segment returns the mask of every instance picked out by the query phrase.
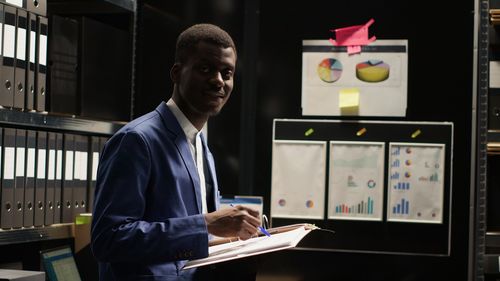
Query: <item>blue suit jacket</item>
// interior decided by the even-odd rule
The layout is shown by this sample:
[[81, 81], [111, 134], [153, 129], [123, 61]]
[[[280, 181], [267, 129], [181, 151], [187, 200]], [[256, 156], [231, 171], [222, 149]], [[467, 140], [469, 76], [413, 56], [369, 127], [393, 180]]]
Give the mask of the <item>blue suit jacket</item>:
[[[97, 181], [93, 214], [91, 248], [99, 263], [100, 280], [189, 280], [195, 271], [181, 271], [186, 260], [206, 257], [208, 253], [208, 234], [204, 218], [201, 212], [201, 194], [198, 173], [185, 134], [174, 116], [163, 101], [155, 110], [127, 124], [110, 139], [105, 146], [101, 156], [97, 174]], [[218, 207], [218, 190], [213, 158], [203, 140], [209, 173], [208, 177], [212, 179], [215, 206]]]

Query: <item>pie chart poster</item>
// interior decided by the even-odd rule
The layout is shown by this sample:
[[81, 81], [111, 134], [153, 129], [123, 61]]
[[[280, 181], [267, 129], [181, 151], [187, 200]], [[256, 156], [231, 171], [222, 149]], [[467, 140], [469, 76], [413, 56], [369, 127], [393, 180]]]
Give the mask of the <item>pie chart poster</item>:
[[361, 53], [349, 55], [345, 46], [333, 46], [328, 40], [304, 40], [302, 58], [302, 114], [314, 116], [338, 116], [343, 115], [342, 92], [350, 91], [352, 100], [352, 92], [355, 91], [354, 102], [350, 102], [349, 106], [354, 106], [356, 114], [360, 116], [391, 116], [402, 117], [406, 116], [407, 101], [408, 53], [407, 40], [378, 40], [366, 46], [362, 46]]

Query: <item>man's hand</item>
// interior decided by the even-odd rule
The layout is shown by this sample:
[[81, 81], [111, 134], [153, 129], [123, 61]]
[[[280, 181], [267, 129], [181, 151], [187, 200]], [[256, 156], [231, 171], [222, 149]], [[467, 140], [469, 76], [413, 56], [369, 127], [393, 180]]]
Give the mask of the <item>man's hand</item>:
[[238, 237], [243, 240], [245, 240], [257, 234], [258, 228], [261, 224], [260, 216], [258, 211], [250, 208], [238, 205], [238, 206], [228, 208], [205, 214], [205, 219], [208, 231], [211, 234], [222, 237]]

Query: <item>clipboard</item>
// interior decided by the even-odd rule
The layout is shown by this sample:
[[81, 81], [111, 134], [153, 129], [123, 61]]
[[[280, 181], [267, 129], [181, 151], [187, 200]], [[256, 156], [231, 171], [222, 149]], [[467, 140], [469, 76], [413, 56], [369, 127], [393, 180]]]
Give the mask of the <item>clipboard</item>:
[[189, 269], [212, 264], [248, 257], [296, 247], [299, 242], [308, 234], [313, 230], [318, 228], [311, 224], [296, 224], [267, 229], [271, 235], [270, 237], [262, 235], [245, 240], [239, 240], [235, 237], [215, 240], [209, 244], [209, 256], [205, 258], [188, 261], [183, 268], [183, 270]]

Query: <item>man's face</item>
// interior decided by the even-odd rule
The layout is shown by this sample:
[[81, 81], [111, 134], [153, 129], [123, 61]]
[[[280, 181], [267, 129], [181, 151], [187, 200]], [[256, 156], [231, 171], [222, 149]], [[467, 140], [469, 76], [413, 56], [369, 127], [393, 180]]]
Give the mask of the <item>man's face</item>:
[[177, 85], [177, 94], [181, 104], [178, 104], [188, 119], [203, 117], [207, 118], [216, 114], [220, 111], [227, 101], [233, 88], [233, 77], [235, 69], [236, 59], [235, 51], [231, 48], [223, 48], [203, 41], [198, 43], [197, 50], [190, 55], [184, 63], [175, 64], [172, 70], [172, 79]]

